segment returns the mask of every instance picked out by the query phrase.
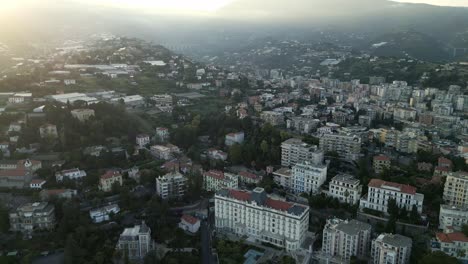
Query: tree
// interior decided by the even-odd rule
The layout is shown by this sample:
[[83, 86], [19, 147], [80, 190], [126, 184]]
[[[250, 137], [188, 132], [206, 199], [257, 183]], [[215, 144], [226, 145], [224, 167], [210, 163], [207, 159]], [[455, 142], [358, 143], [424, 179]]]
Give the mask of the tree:
[[397, 218], [399, 214], [399, 208], [397, 204], [396, 199], [392, 198], [388, 199], [387, 211], [390, 216], [391, 217], [393, 217]]
[[439, 263], [448, 264], [455, 264], [459, 263], [458, 259], [450, 256], [441, 251], [436, 251], [428, 254], [418, 261], [418, 264], [441, 264]]
[[410, 213], [410, 223], [415, 224], [419, 223], [419, 222], [421, 218], [416, 206], [417, 205], [413, 205], [412, 209]]
[[7, 232], [9, 228], [9, 214], [8, 210], [4, 205], [0, 203], [0, 233]]
[[238, 144], [234, 144], [229, 150], [229, 157], [231, 161], [232, 164], [237, 165], [241, 163], [242, 163], [243, 158], [242, 153], [242, 146]]

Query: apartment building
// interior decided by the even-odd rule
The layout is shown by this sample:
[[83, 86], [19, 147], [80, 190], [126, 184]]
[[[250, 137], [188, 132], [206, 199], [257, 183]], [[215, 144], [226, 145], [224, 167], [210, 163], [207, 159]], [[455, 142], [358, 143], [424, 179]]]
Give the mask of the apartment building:
[[157, 195], [163, 199], [178, 199], [182, 198], [185, 194], [187, 189], [187, 178], [178, 172], [171, 172], [157, 178], [156, 181], [156, 191]]
[[413, 186], [384, 181], [379, 179], [372, 179], [368, 185], [368, 194], [360, 199], [360, 208], [362, 209], [366, 208], [379, 211], [386, 213], [387, 212], [388, 200], [392, 198], [396, 200], [397, 205], [401, 208], [405, 207], [408, 212], [412, 210], [413, 206], [416, 206], [418, 212], [422, 214], [424, 195], [416, 192], [416, 188]]
[[262, 111], [260, 115], [260, 119], [264, 121], [265, 123], [269, 123], [274, 126], [276, 126], [283, 125], [285, 122], [283, 113], [279, 112], [271, 111]]
[[145, 147], [146, 145], [150, 143], [150, 136], [146, 134], [140, 134], [136, 136], [136, 144], [141, 148]]
[[156, 129], [156, 136], [159, 140], [159, 141], [163, 142], [167, 141], [170, 137], [170, 133], [168, 128], [163, 127], [159, 127], [157, 128]]
[[105, 206], [93, 209], [89, 211], [89, 215], [93, 223], [99, 223], [107, 221], [111, 220], [110, 219], [111, 214], [116, 214], [120, 212], [120, 207], [116, 204], [110, 204]]
[[80, 179], [87, 176], [86, 172], [84, 170], [80, 170], [77, 168], [72, 168], [74, 169], [63, 170], [55, 173], [56, 181], [58, 182], [62, 181], [65, 179], [75, 180]]
[[287, 190], [290, 190], [291, 188], [292, 176], [292, 170], [288, 168], [281, 168], [273, 172], [273, 179], [275, 183]]
[[443, 198], [446, 204], [462, 208], [468, 208], [468, 172], [458, 171], [460, 172], [452, 172], [447, 175], [446, 180], [444, 187], [444, 191]]
[[244, 141], [244, 136], [245, 138], [244, 132], [238, 132], [234, 133], [230, 133], [225, 136], [225, 145], [227, 146], [231, 146], [235, 144], [242, 144]]
[[282, 154], [281, 161], [281, 165], [284, 167], [292, 166], [299, 162], [306, 161], [310, 162], [313, 164], [322, 164], [323, 162], [324, 156], [323, 152], [319, 150], [317, 146], [311, 145], [305, 143], [300, 139], [292, 138], [285, 141], [281, 144]]
[[323, 233], [322, 249], [323, 257], [328, 258], [338, 259], [345, 262], [348, 262], [352, 256], [362, 259], [367, 257], [369, 250], [371, 239], [371, 225], [366, 223], [355, 220], [343, 220], [334, 218], [332, 219], [328, 219], [324, 228]]
[[412, 245], [412, 239], [398, 234], [390, 234], [386, 233], [384, 234], [380, 234], [377, 238], [372, 241], [371, 248], [371, 264], [405, 264], [410, 263], [409, 261], [411, 253]]
[[294, 193], [298, 194], [303, 193], [312, 193], [314, 194], [319, 193], [321, 186], [325, 183], [327, 176], [327, 165], [321, 164], [315, 164], [307, 161], [303, 161], [295, 164], [292, 168], [291, 189]]
[[273, 199], [268, 196], [263, 188], [255, 188], [252, 192], [230, 189], [225, 189], [218, 191], [215, 195], [215, 226], [217, 231], [235, 234], [241, 236], [246, 236], [250, 239], [257, 242], [269, 243], [287, 250], [288, 251], [294, 251], [300, 249], [301, 245], [307, 237], [309, 218], [309, 207], [307, 206]]
[[380, 174], [386, 169], [390, 169], [391, 165], [391, 159], [388, 157], [384, 155], [378, 155], [373, 157], [373, 167], [374, 171], [378, 174]]
[[233, 174], [215, 170], [211, 170], [204, 173], [203, 174], [204, 186], [206, 191], [211, 191], [215, 192], [225, 188], [233, 189], [237, 189], [239, 181], [238, 176]]
[[356, 135], [342, 134], [324, 134], [320, 139], [320, 149], [324, 152], [337, 152], [340, 158], [354, 161], [360, 158], [361, 147], [361, 143], [362, 139]]
[[75, 118], [79, 120], [80, 122], [84, 122], [88, 120], [92, 117], [95, 116], [95, 111], [92, 109], [75, 109], [71, 111], [71, 115]]
[[125, 228], [123, 232], [120, 235], [117, 245], [117, 249], [126, 254], [130, 260], [143, 259], [147, 254], [151, 250], [155, 249], [155, 243], [151, 236], [151, 230], [144, 222], [140, 225], [137, 225], [131, 228]]
[[454, 231], [461, 231], [464, 224], [468, 224], [468, 208], [463, 208], [445, 204], [440, 206], [439, 219], [439, 229], [444, 230], [451, 227]]
[[9, 213], [10, 227], [11, 231], [26, 233], [30, 234], [37, 229], [41, 230], [46, 229], [50, 230], [54, 228], [55, 224], [55, 209], [53, 205], [46, 202], [36, 202], [34, 203], [28, 203], [23, 205], [19, 207], [13, 212]]
[[289, 119], [288, 119], [286, 123], [286, 127], [289, 129], [296, 131], [303, 134], [308, 134], [310, 133], [317, 128], [320, 123], [320, 121], [321, 120], [304, 117], [293, 117]]
[[351, 175], [347, 174], [339, 174], [332, 178], [329, 184], [329, 189], [328, 196], [335, 198], [337, 198], [340, 202], [354, 205], [359, 203], [359, 199], [361, 198], [362, 186], [359, 179], [357, 179]]
[[39, 127], [40, 138], [57, 138], [58, 136], [58, 131], [56, 125], [50, 124], [45, 124]]
[[106, 173], [100, 176], [99, 189], [105, 192], [108, 192], [112, 190], [112, 186], [116, 183], [120, 185], [121, 187], [123, 184], [123, 179], [122, 175], [119, 171], [115, 170], [108, 170]]

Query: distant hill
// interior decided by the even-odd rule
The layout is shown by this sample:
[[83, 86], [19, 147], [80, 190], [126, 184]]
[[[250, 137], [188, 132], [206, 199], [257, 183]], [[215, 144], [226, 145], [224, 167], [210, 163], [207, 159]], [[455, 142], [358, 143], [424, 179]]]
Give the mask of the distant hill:
[[442, 61], [450, 59], [450, 55], [444, 48], [444, 44], [434, 38], [422, 33], [414, 31], [403, 31], [401, 32], [391, 33], [385, 34], [375, 39], [370, 47], [372, 54], [377, 56], [406, 57], [415, 58], [420, 60], [433, 61]]

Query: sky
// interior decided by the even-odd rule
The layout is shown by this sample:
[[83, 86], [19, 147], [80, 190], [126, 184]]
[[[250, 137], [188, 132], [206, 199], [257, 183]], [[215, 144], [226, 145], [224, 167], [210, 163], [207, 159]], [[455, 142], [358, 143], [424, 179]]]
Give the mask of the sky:
[[[47, 0], [50, 2], [63, 4], [67, 1], [72, 2], [77, 2], [90, 4], [116, 7], [121, 8], [145, 9], [147, 11], [166, 12], [197, 13], [216, 13], [216, 11], [228, 4], [239, 0]], [[468, 7], [468, 0], [392, 0], [398, 2], [404, 2], [423, 3], [446, 6], [464, 6]], [[24, 6], [25, 3], [44, 3], [43, 0], [0, 0], [0, 11], [9, 11], [13, 8], [20, 6]], [[52, 5], [48, 4], [46, 6], [50, 7]]]

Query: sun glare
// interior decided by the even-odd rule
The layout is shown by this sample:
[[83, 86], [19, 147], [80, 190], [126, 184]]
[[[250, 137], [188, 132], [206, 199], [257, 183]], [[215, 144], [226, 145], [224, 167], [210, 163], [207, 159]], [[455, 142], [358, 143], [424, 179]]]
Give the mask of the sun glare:
[[229, 3], [234, 0], [78, 0], [76, 1], [97, 3], [119, 7], [144, 9], [167, 10], [187, 12], [193, 11], [204, 12], [211, 12], [215, 11]]

